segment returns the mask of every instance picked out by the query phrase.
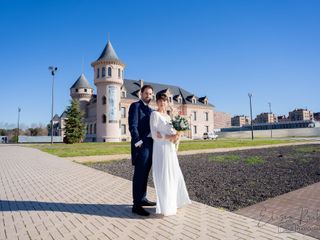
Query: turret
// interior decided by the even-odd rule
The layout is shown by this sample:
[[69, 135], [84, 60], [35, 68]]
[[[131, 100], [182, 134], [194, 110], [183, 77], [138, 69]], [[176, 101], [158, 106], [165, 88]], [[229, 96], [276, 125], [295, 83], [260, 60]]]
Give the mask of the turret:
[[70, 96], [71, 96], [73, 100], [78, 100], [80, 104], [80, 110], [85, 113], [86, 113], [86, 106], [88, 102], [89, 102], [91, 98], [93, 93], [93, 89], [90, 85], [84, 74], [81, 74], [80, 76], [72, 86], [70, 89]]
[[125, 65], [121, 62], [113, 48], [110, 41], [108, 41], [106, 46], [102, 52], [99, 58], [90, 65], [94, 68], [94, 83], [97, 88], [97, 141], [102, 142], [115, 142], [120, 141], [121, 136], [120, 123], [121, 115], [119, 107], [120, 103], [120, 89], [123, 84], [123, 74]]

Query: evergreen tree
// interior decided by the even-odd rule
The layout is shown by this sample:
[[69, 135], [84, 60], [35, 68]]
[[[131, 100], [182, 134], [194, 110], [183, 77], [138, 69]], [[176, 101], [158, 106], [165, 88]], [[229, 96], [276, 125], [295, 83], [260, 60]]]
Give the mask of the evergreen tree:
[[83, 115], [80, 110], [80, 106], [78, 101], [72, 99], [71, 104], [71, 105], [67, 107], [66, 114], [67, 114], [65, 122], [65, 135], [64, 142], [69, 143], [78, 143], [82, 141], [84, 137], [85, 130], [85, 126], [83, 122]]

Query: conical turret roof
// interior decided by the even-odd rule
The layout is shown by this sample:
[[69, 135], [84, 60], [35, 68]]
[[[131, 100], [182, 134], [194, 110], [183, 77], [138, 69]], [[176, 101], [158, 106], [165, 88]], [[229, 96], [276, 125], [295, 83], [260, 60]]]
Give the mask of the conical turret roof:
[[81, 74], [81, 75], [72, 86], [71, 88], [88, 88], [93, 89], [90, 85], [84, 74]]
[[118, 57], [115, 51], [112, 46], [111, 42], [108, 40], [107, 44], [103, 50], [100, 56], [96, 61], [114, 61], [123, 64], [119, 58]]

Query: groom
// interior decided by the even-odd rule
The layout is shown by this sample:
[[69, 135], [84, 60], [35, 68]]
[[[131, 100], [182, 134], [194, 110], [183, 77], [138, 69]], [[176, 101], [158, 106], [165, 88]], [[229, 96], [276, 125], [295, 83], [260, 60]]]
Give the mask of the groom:
[[151, 85], [144, 85], [141, 89], [141, 99], [137, 102], [132, 103], [129, 109], [129, 128], [131, 135], [131, 152], [132, 164], [134, 165], [133, 186], [133, 205], [132, 212], [142, 216], [148, 216], [151, 214], [142, 207], [144, 206], [154, 206], [157, 204], [146, 199], [148, 176], [151, 168], [152, 162], [152, 156], [153, 140], [151, 136], [150, 127], [150, 116], [152, 111], [149, 104], [152, 99], [153, 89]]

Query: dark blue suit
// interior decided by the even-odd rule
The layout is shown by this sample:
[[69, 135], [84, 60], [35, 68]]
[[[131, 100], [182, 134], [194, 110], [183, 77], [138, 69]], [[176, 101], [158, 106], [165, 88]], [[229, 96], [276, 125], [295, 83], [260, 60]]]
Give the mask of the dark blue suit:
[[[146, 199], [147, 184], [148, 178], [152, 163], [152, 155], [153, 141], [150, 135], [150, 117], [152, 110], [147, 106], [141, 100], [131, 104], [129, 111], [129, 128], [131, 135], [131, 150], [132, 164], [134, 165], [133, 186], [133, 204], [136, 206], [140, 206], [142, 201]], [[135, 144], [140, 141], [140, 140], [144, 141], [141, 147], [136, 147]]]

